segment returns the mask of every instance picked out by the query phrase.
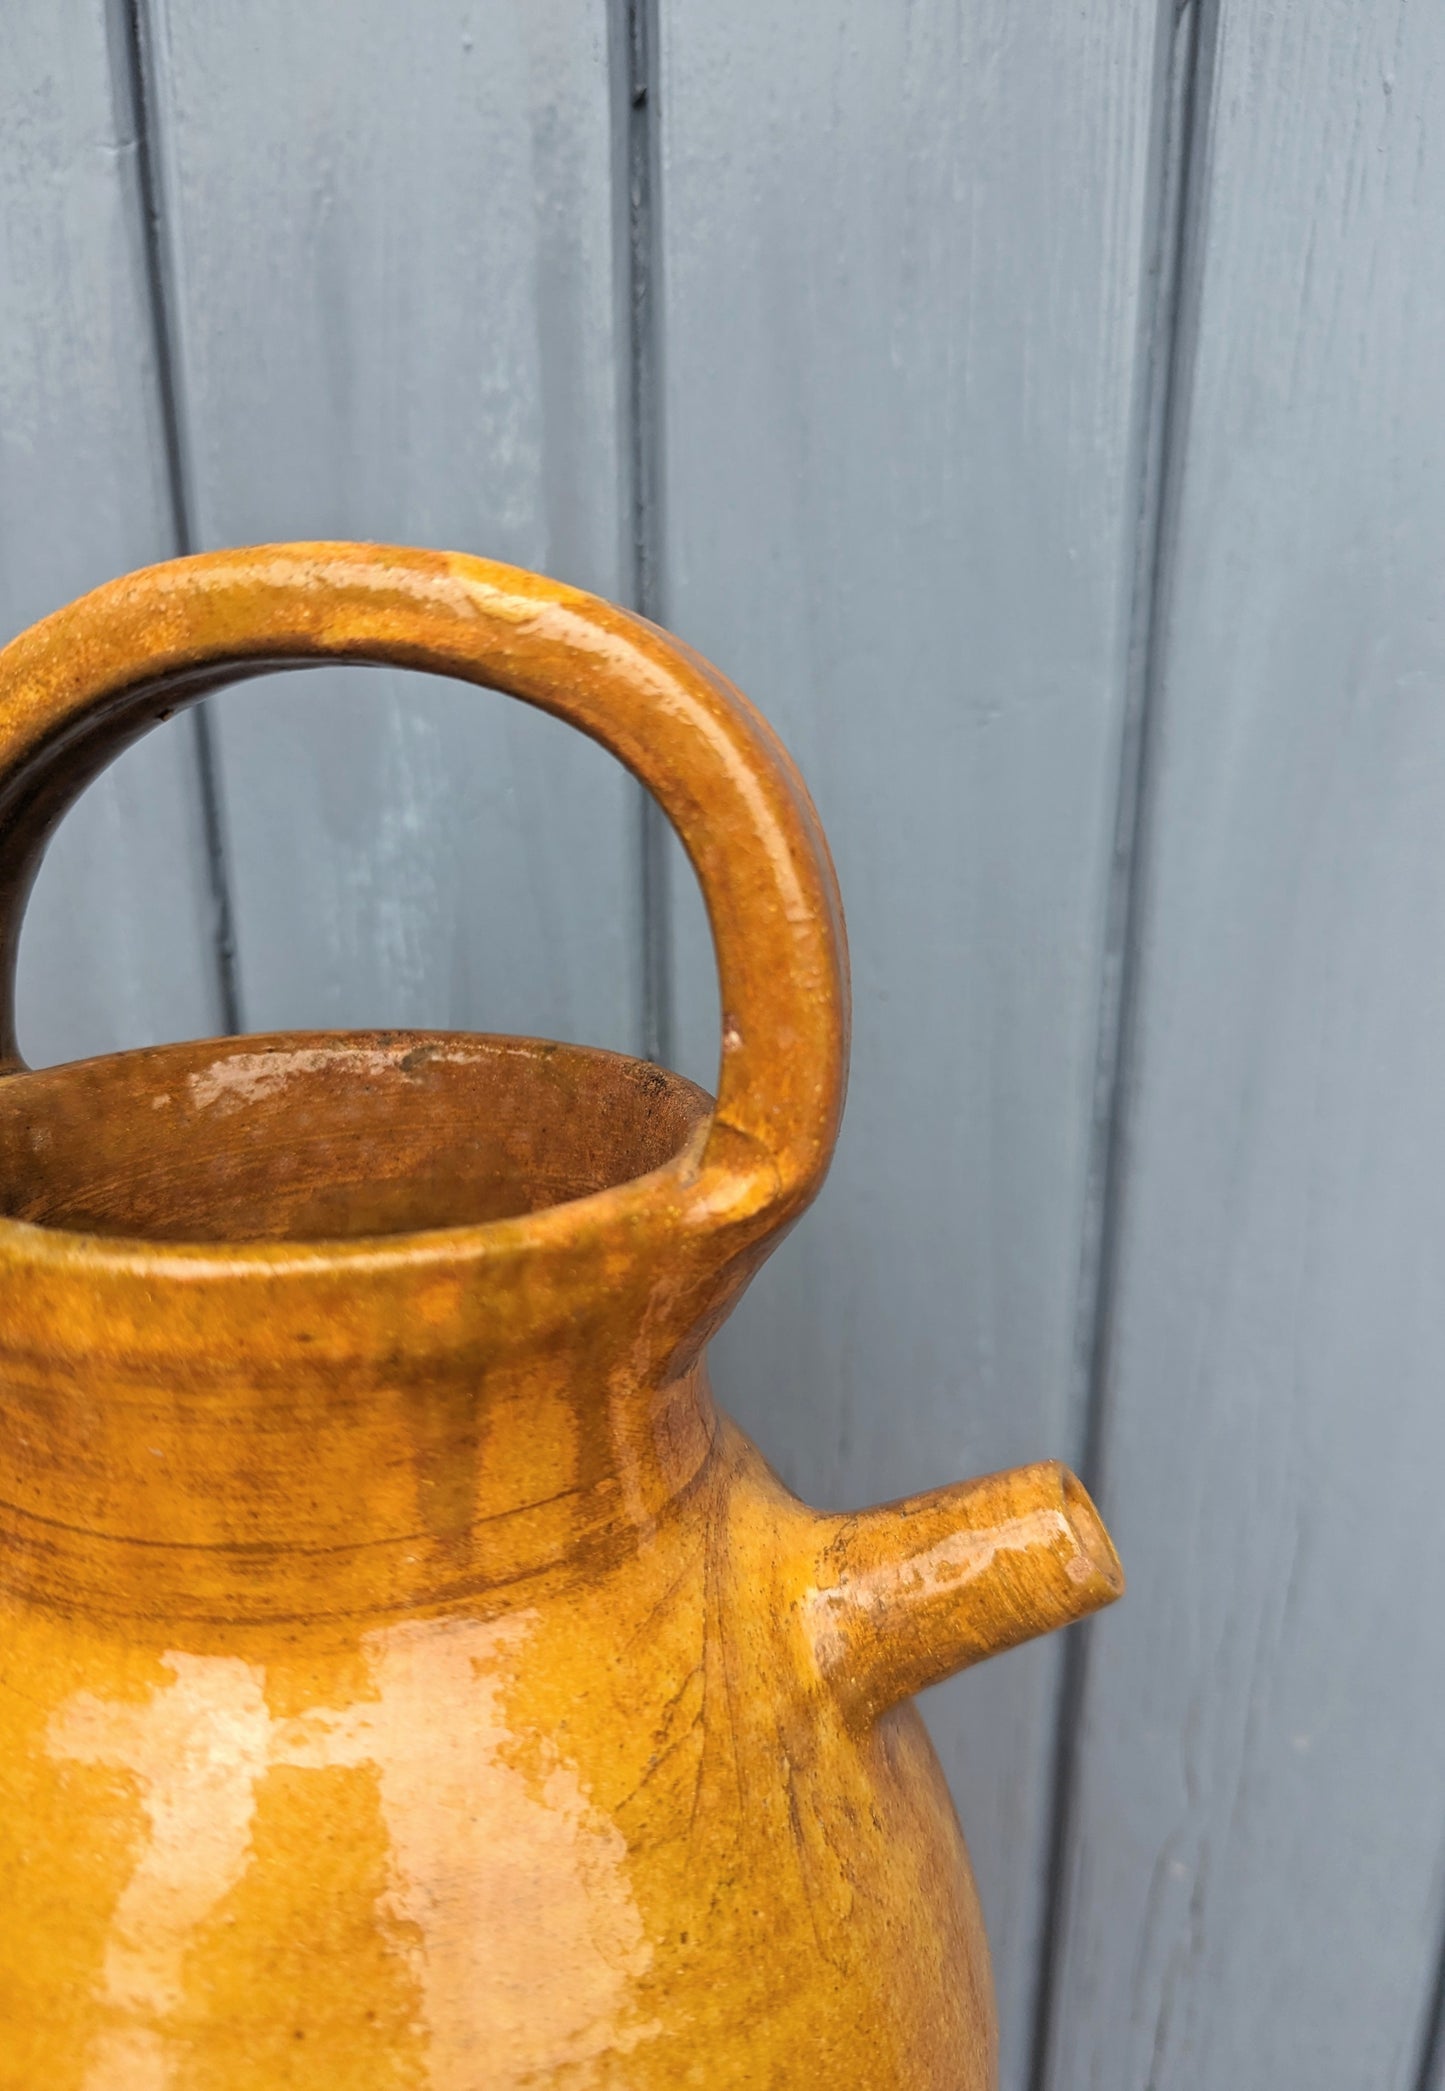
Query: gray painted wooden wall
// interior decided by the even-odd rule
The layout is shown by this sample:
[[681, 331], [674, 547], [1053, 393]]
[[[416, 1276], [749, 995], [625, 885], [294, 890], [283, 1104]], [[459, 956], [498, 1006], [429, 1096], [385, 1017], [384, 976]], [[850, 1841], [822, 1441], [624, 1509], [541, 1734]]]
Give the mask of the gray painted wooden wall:
[[[805, 1495], [850, 1504], [1052, 1452], [1080, 1461], [1113, 1520], [1133, 1583], [1126, 1605], [1071, 1640], [1021, 1651], [935, 1695], [927, 1711], [972, 1840], [996, 1950], [1006, 2091], [1444, 2091], [1445, 1711], [1445, 1062], [1445, 17], [1436, 0], [729, 0], [252, 0], [11, 0], [0, 12], [0, 623], [7, 633], [108, 575], [183, 548], [313, 534], [449, 544], [533, 565], [641, 605], [715, 657], [769, 713], [802, 762], [835, 847], [853, 934], [858, 1030], [849, 1117], [831, 1185], [716, 1347], [723, 1394]], [[337, 674], [234, 692], [134, 749], [66, 822], [41, 875], [22, 952], [22, 1037], [34, 1061], [240, 1025], [420, 1022], [533, 1030], [661, 1053], [708, 1080], [716, 1053], [710, 953], [694, 894], [629, 782], [594, 748], [522, 709], [399, 675]]]

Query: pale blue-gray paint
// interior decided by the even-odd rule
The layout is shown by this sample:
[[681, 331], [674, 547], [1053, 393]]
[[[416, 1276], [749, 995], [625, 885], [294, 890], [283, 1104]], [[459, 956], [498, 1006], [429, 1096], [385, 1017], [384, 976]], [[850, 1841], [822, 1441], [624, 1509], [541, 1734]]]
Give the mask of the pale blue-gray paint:
[[[439, 545], [535, 566], [616, 596], [622, 590], [625, 529], [607, 23], [601, 0], [438, 0], [424, 9], [268, 1], [239, 10], [157, 0], [154, 39], [158, 139], [193, 511], [201, 544], [339, 536]], [[517, 705], [406, 675], [359, 671], [285, 678], [219, 699], [218, 747], [247, 1025], [421, 1023], [527, 1030], [624, 1046], [637, 1043], [635, 813], [631, 783], [595, 746]]]
[[1445, 1027], [1445, 369], [1437, 259], [1445, 243], [1445, 16], [1427, 4], [1328, 7], [1229, 0], [1206, 16], [1208, 87], [1197, 133], [1185, 322], [1191, 334], [1174, 460], [1150, 759], [1117, 1286], [1104, 1374], [1103, 1499], [1134, 1583], [1129, 1601], [1090, 1638], [1049, 2091], [1232, 2091], [1249, 2084], [1416, 2091], [1445, 1891], [1445, 1558], [1437, 1497], [1445, 1449], [1445, 1091], [1439, 1042]]

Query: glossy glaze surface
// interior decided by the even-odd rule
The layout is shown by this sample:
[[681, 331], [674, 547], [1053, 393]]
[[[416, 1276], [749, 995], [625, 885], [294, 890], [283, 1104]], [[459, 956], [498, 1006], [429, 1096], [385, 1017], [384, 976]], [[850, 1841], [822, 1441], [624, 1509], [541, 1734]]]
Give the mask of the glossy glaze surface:
[[629, 762], [658, 795], [694, 857], [715, 926], [725, 1014], [719, 1101], [638, 1062], [538, 1041], [383, 1035], [240, 1039], [110, 1058], [0, 1082], [0, 1881], [0, 2086], [83, 2091], [250, 2091], [277, 2084], [360, 2087], [841, 2085], [987, 2088], [994, 2066], [987, 1955], [962, 1838], [909, 1694], [969, 1662], [1108, 1603], [1122, 1587], [1112, 1548], [1079, 1484], [1050, 1464], [847, 1517], [796, 1503], [711, 1402], [702, 1347], [771, 1244], [817, 1190], [836, 1136], [846, 1055], [846, 968], [837, 892], [806, 791], [757, 715], [707, 666], [655, 629], [557, 584], [454, 556], [313, 545], [208, 556], [119, 581], [25, 635], [0, 657], [0, 935], [12, 961], [20, 906], [49, 826], [116, 746], [207, 686], [287, 660], [393, 659], [496, 685], [573, 720]]

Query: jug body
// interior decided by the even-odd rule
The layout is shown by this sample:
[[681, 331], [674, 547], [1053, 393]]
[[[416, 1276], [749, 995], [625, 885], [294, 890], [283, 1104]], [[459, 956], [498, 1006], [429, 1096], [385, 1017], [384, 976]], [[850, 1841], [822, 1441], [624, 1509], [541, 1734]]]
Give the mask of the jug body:
[[[254, 2091], [284, 2084], [348, 2091], [767, 2085], [990, 2091], [995, 2051], [987, 1950], [960, 1828], [910, 1695], [963, 1665], [1110, 1602], [1122, 1585], [1109, 1539], [1078, 1483], [1051, 1463], [859, 1513], [819, 1514], [795, 1500], [711, 1399], [705, 1345], [764, 1256], [819, 1188], [838, 1128], [847, 1047], [846, 958], [833, 874], [804, 787], [758, 717], [708, 666], [656, 629], [557, 584], [452, 555], [308, 545], [204, 556], [127, 578], [48, 620], [0, 654], [0, 2026], [0, 2091]], [[714, 929], [725, 1018], [717, 1099], [646, 1063], [555, 1042], [440, 1034], [311, 1034], [199, 1042], [31, 1073], [15, 1051], [9, 1001], [23, 897], [53, 822], [118, 745], [221, 680], [314, 659], [389, 660], [494, 685], [570, 719], [626, 760], [660, 797], [700, 873]]]
[[0, 2085], [134, 2086], [492, 2087], [807, 2084], [984, 2089], [992, 2080], [992, 2012], [983, 1932], [955, 1814], [917, 1714], [907, 1703], [858, 1732], [818, 1681], [779, 1583], [807, 1519], [725, 1421], [690, 1488], [625, 1555], [568, 1561], [507, 1590], [402, 1615], [265, 1624], [101, 1622], [39, 1606], [7, 1607], [0, 1712], [0, 1876], [7, 1905], [0, 1964], [6, 2023]]

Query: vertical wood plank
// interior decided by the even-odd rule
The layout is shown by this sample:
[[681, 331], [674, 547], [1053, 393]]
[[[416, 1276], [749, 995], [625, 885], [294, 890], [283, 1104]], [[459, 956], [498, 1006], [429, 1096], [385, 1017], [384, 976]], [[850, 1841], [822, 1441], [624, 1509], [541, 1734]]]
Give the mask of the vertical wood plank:
[[[174, 550], [144, 259], [134, 121], [124, 55], [101, 0], [18, 0], [0, 12], [0, 637], [7, 638], [89, 587]], [[217, 1008], [204, 846], [196, 802], [191, 731], [182, 721], [154, 734], [93, 785], [56, 834], [33, 894], [21, 949], [18, 1002], [21, 1045], [34, 1065], [216, 1028]]]
[[[153, 40], [173, 296], [196, 534], [204, 544], [338, 535], [447, 546], [534, 566], [615, 596], [621, 589], [624, 519], [606, 11], [602, 0], [441, 0], [420, 10], [360, 0], [218, 9], [199, 0], [155, 0]], [[410, 675], [333, 672], [281, 679], [220, 699], [218, 736], [246, 1023], [431, 1022], [636, 1043], [635, 808], [631, 784], [600, 750], [513, 703]]]
[[1439, 1364], [1445, 1347], [1445, 1096], [1440, 952], [1445, 939], [1445, 377], [1439, 259], [1445, 240], [1445, 15], [1425, 0], [1226, 0], [1209, 14], [1211, 83], [1194, 256], [1192, 387], [1166, 574], [1163, 670], [1154, 725], [1132, 1103], [1107, 1388], [1104, 1490], [1133, 1591], [1090, 1648], [1052, 2065], [1052, 2091], [1233, 2091], [1247, 2083], [1416, 2091], [1440, 1948], [1445, 1836], [1439, 1705], [1445, 1650], [1438, 1478], [1445, 1455]]
[[[767, 1272], [717, 1349], [720, 1389], [797, 1487], [814, 1501], [858, 1503], [1078, 1445], [1071, 1400], [1106, 906], [1118, 781], [1139, 473], [1137, 349], [1143, 315], [1157, 57], [1153, 9], [926, 0], [905, 10], [854, 0], [819, 10], [661, 0], [661, 85], [665, 412], [665, 616], [759, 702], [798, 756], [835, 849], [851, 931], [856, 1008], [853, 1085], [839, 1158], [822, 1203]], [[994, 1946], [1007, 2085], [1024, 2079], [1048, 1838], [1055, 1647], [1020, 1651], [935, 1697], [928, 1711], [974, 1850]], [[679, 905], [679, 1031], [687, 1070], [711, 1081], [718, 1049], [709, 955], [695, 905]]]

